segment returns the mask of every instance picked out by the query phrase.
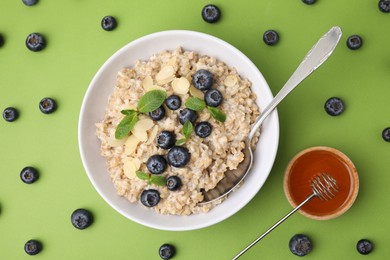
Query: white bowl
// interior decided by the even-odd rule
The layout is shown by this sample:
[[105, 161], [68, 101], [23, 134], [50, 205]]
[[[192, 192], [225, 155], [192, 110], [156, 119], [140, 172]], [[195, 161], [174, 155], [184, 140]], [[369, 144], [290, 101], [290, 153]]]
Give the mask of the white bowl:
[[137, 203], [131, 203], [122, 197], [118, 196], [110, 179], [105, 160], [100, 154], [100, 142], [96, 136], [95, 124], [103, 119], [108, 101], [108, 97], [113, 92], [117, 73], [121, 68], [133, 66], [138, 59], [148, 60], [150, 56], [164, 50], [173, 50], [180, 46], [186, 49], [217, 58], [231, 67], [235, 67], [241, 76], [250, 80], [253, 84], [252, 89], [257, 95], [257, 102], [261, 111], [272, 100], [273, 96], [264, 78], [257, 68], [246, 56], [233, 46], [215, 37], [202, 33], [190, 31], [173, 30], [154, 33], [140, 38], [128, 44], [119, 50], [106, 61], [93, 78], [85, 95], [80, 112], [78, 133], [80, 153], [84, 167], [92, 184], [105, 201], [124, 216], [140, 224], [157, 229], [177, 231], [192, 230], [207, 227], [222, 221], [236, 213], [248, 203], [258, 192], [268, 177], [274, 162], [277, 150], [279, 137], [279, 124], [276, 110], [269, 115], [268, 119], [264, 122], [261, 137], [257, 146], [253, 168], [242, 187], [230, 195], [228, 199], [207, 213], [184, 216], [161, 215], [145, 208]]

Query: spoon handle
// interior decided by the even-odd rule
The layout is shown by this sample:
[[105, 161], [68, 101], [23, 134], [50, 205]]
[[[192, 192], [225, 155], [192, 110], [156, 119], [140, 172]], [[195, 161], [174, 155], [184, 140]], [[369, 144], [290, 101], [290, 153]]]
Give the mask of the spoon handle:
[[267, 107], [263, 110], [260, 116], [254, 124], [248, 137], [249, 140], [251, 140], [256, 132], [263, 122], [267, 117], [282, 100], [300, 83], [315, 70], [326, 61], [329, 56], [330, 56], [337, 45], [341, 37], [342, 33], [340, 27], [333, 27], [324, 35], [318, 41], [307, 54], [301, 63], [290, 78]]
[[236, 260], [241, 256], [253, 246], [277, 227], [278, 226], [293, 214], [303, 206], [314, 197], [318, 195], [315, 192], [308, 197], [300, 204], [292, 210], [285, 216], [277, 222], [266, 231], [249, 245], [234, 257], [232, 260]]

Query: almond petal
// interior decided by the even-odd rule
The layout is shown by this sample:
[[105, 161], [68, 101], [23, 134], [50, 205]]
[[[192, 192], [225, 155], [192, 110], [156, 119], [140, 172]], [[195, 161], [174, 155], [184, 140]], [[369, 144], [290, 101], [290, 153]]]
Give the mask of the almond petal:
[[183, 95], [187, 93], [189, 93], [188, 92], [190, 85], [189, 81], [184, 77], [180, 77], [182, 78], [176, 78], [172, 81], [171, 85], [173, 89], [173, 90], [176, 94], [180, 94]]

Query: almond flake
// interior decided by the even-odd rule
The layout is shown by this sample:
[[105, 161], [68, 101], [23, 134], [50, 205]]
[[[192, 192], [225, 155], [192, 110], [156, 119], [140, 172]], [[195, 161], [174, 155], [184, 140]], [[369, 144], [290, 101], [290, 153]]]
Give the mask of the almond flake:
[[189, 89], [190, 94], [194, 97], [199, 98], [203, 100], [204, 98], [204, 93], [198, 89], [191, 85]]
[[183, 95], [187, 93], [189, 93], [188, 92], [190, 85], [189, 81], [184, 77], [180, 77], [182, 78], [176, 78], [172, 81], [171, 85], [173, 89], [173, 90], [176, 94], [180, 94]]
[[129, 179], [134, 179], [136, 176], [136, 172], [137, 168], [133, 160], [132, 159], [134, 158], [127, 158], [129, 159], [125, 160], [124, 161], [123, 167], [124, 173]]
[[171, 82], [175, 77], [175, 71], [173, 66], [169, 65], [163, 67], [162, 68], [157, 74], [155, 78], [157, 83], [157, 84], [162, 85]]
[[154, 122], [151, 119], [147, 118], [142, 118], [136, 123], [132, 131], [131, 132], [137, 137], [139, 141], [143, 142], [147, 141], [148, 137], [146, 132], [154, 126]]
[[125, 143], [125, 154], [128, 155], [132, 155], [135, 151], [140, 141], [135, 135], [130, 135], [127, 139]]
[[148, 141], [147, 139], [146, 144], [151, 144], [154, 140], [157, 135], [158, 130], [158, 126], [156, 125], [155, 124], [149, 134]]
[[144, 86], [145, 91], [147, 92], [153, 90], [160, 90], [166, 92], [166, 89], [160, 86], [156, 85], [151, 85], [145, 88]]
[[230, 75], [226, 77], [224, 81], [224, 85], [227, 87], [232, 87], [236, 85], [238, 81], [236, 76], [232, 75]]
[[146, 76], [143, 80], [141, 84], [142, 84], [142, 87], [146, 90], [144, 91], [148, 91], [147, 89], [152, 86], [153, 86], [153, 81], [152, 77], [148, 75], [149, 76]]

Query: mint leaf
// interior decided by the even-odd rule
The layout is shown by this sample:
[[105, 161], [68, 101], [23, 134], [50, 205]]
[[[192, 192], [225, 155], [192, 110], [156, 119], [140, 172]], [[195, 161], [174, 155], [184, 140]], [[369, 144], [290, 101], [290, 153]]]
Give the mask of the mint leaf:
[[135, 111], [131, 112], [129, 112], [129, 114], [125, 116], [122, 120], [118, 125], [115, 132], [115, 138], [117, 139], [121, 139], [127, 136], [134, 127], [134, 126], [138, 120], [137, 112]]
[[202, 111], [206, 106], [206, 105], [205, 101], [199, 98], [193, 97], [191, 97], [186, 100], [185, 105], [186, 107], [195, 111]]
[[145, 113], [151, 112], [155, 110], [161, 106], [165, 100], [166, 96], [165, 92], [161, 90], [151, 90], [144, 94], [140, 99], [138, 103], [138, 111]]
[[135, 112], [137, 111], [130, 109], [126, 109], [128, 110], [121, 110], [121, 113], [125, 115], [130, 115]]
[[184, 135], [186, 140], [188, 140], [191, 135], [191, 134], [193, 131], [193, 126], [190, 120], [187, 120], [183, 126], [182, 131], [183, 135]]
[[150, 186], [150, 184], [153, 184], [159, 186], [164, 186], [166, 182], [166, 178], [165, 176], [157, 175], [153, 175], [143, 172], [139, 170], [136, 172], [137, 177], [142, 180], [146, 180]]
[[225, 122], [226, 118], [226, 115], [221, 111], [217, 108], [215, 107], [207, 107], [209, 111], [212, 116], [213, 117], [217, 120], [221, 122]]
[[150, 180], [149, 184], [150, 183], [154, 184], [158, 186], [165, 186], [166, 182], [166, 178], [165, 176], [157, 175], [152, 175], [150, 179]]
[[187, 140], [186, 138], [182, 138], [182, 139], [177, 140], [175, 144], [176, 146], [180, 146], [184, 144]]
[[137, 170], [136, 173], [137, 177], [140, 179], [145, 180], [149, 180], [150, 178], [150, 174], [145, 173], [141, 171]]

